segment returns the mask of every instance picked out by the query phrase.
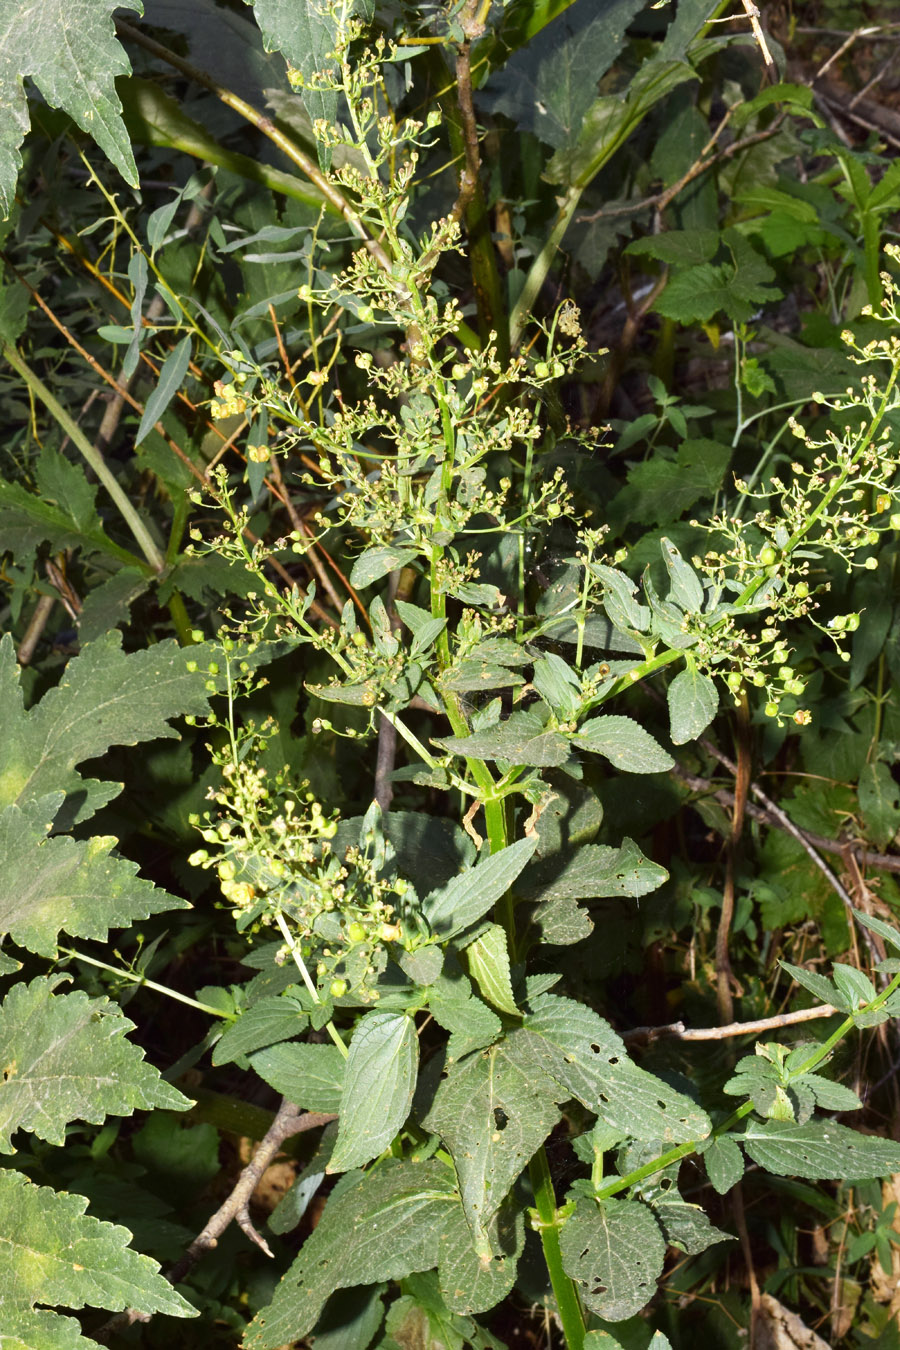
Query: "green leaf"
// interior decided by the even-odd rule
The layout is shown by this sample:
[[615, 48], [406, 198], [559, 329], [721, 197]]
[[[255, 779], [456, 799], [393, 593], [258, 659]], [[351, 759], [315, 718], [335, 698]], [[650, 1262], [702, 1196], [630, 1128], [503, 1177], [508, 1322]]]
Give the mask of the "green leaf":
[[[114, 84], [115, 76], [131, 73], [127, 56], [115, 37], [112, 14], [119, 0], [43, 0], [36, 6], [28, 0], [13, 0], [5, 5], [0, 20], [0, 103], [5, 111], [0, 130], [0, 209], [5, 218], [11, 209], [19, 169], [22, 163], [20, 147], [30, 124], [23, 77], [31, 78], [50, 107], [63, 109], [99, 145], [129, 184], [138, 186], [138, 176]], [[143, 14], [142, 0], [127, 0], [125, 7]]]
[[704, 596], [703, 584], [694, 569], [684, 561], [679, 551], [670, 540], [663, 538], [660, 542], [663, 557], [670, 579], [670, 589], [669, 600], [688, 613], [699, 613], [703, 606]]
[[657, 447], [653, 455], [633, 466], [629, 473], [628, 483], [614, 500], [612, 508], [616, 521], [624, 524], [636, 522], [644, 528], [652, 524], [669, 527], [700, 500], [714, 495], [721, 487], [732, 453], [729, 446], [707, 438], [689, 438], [681, 443], [674, 458], [668, 457]]
[[442, 1137], [455, 1162], [462, 1201], [479, 1256], [486, 1258], [491, 1254], [486, 1226], [499, 1209], [508, 1191], [560, 1118], [553, 1098], [559, 1094], [555, 1084], [526, 1056], [520, 1056], [517, 1031], [486, 1050], [450, 1065], [423, 1125]]
[[619, 715], [599, 715], [582, 724], [579, 734], [573, 738], [573, 743], [586, 750], [602, 755], [622, 771], [642, 774], [668, 771], [675, 765], [672, 757], [632, 718]]
[[447, 1048], [447, 1061], [448, 1065], [473, 1050], [483, 1048], [493, 1043], [501, 1034], [501, 1020], [481, 999], [471, 996], [471, 987], [467, 978], [450, 979], [445, 972], [429, 989], [429, 1009], [440, 1026], [451, 1033]]
[[851, 966], [835, 962], [832, 972], [835, 985], [852, 1010], [858, 1009], [860, 1005], [869, 1003], [876, 997], [876, 991], [874, 985], [865, 973]]
[[[299, 1002], [289, 996], [269, 996], [263, 998], [241, 1014], [236, 1021], [226, 1029], [213, 1049], [212, 1060], [214, 1067], [230, 1063], [243, 1056], [292, 1038], [305, 1028], [308, 1019]], [[293, 1100], [290, 1093], [282, 1093]]]
[[502, 1302], [512, 1287], [516, 1274], [517, 1263], [524, 1245], [524, 1216], [517, 1204], [503, 1205], [487, 1228], [492, 1255], [484, 1262], [477, 1253], [462, 1205], [451, 1210], [440, 1241], [439, 1272], [440, 1288], [448, 1308], [454, 1312], [467, 1314], [488, 1312]]
[[[564, 763], [569, 756], [569, 745], [567, 739], [557, 731], [547, 730], [537, 712], [529, 711], [514, 711], [509, 717], [499, 724], [468, 736], [442, 738], [439, 743], [452, 753], [471, 758], [490, 760], [502, 759], [512, 764], [539, 767], [553, 767]], [[502, 683], [513, 683], [512, 678]]]
[[717, 1243], [736, 1240], [734, 1236], [715, 1227], [701, 1208], [677, 1197], [673, 1199], [659, 1200], [651, 1203], [652, 1211], [662, 1229], [667, 1245], [676, 1247], [688, 1255], [698, 1255]]
[[716, 229], [700, 228], [689, 230], [671, 230], [637, 239], [628, 244], [624, 250], [626, 254], [649, 256], [666, 264], [697, 265], [711, 261], [718, 250], [720, 239], [719, 233]]
[[641, 0], [607, 0], [602, 5], [576, 5], [553, 20], [533, 41], [518, 51], [490, 79], [480, 95], [494, 113], [502, 113], [516, 123], [520, 131], [528, 131], [555, 149], [570, 149], [578, 140], [583, 119], [596, 94], [597, 82], [610, 67], [622, 45], [626, 27], [642, 6]]
[[853, 910], [854, 916], [857, 922], [877, 934], [885, 941], [896, 950], [900, 951], [900, 931], [878, 919], [857, 910]]
[[426, 897], [423, 903], [423, 913], [432, 929], [442, 940], [458, 934], [476, 922], [503, 896], [519, 875], [537, 848], [539, 838], [535, 835], [520, 840], [483, 860]]
[[[4, 710], [4, 735], [0, 741], [0, 807], [29, 801], [59, 790], [82, 797], [86, 786], [74, 768], [79, 762], [102, 755], [111, 745], [132, 745], [159, 737], [177, 737], [167, 719], [186, 713], [200, 715], [209, 708], [201, 674], [188, 671], [187, 664], [198, 648], [180, 649], [174, 641], [165, 641], [135, 653], [121, 652], [121, 634], [114, 631], [86, 646], [68, 664], [59, 685], [30, 710], [24, 713], [11, 634], [0, 639], [0, 705]], [[94, 810], [89, 799], [81, 805], [78, 818], [83, 819]]]
[[553, 653], [548, 653], [535, 662], [532, 683], [558, 720], [566, 722], [575, 718], [582, 703], [581, 681], [575, 671], [560, 657]]
[[708, 1142], [701, 1150], [709, 1179], [718, 1194], [725, 1195], [744, 1175], [744, 1159], [738, 1144], [726, 1134]]
[[669, 878], [666, 870], [645, 857], [634, 841], [626, 837], [618, 849], [603, 845], [582, 844], [560, 870], [560, 860], [553, 856], [533, 864], [522, 879], [521, 890], [523, 895], [543, 903], [566, 898], [606, 898], [617, 896], [637, 898], [655, 891]]
[[165, 892], [136, 876], [137, 864], [109, 855], [117, 842], [113, 837], [96, 836], [78, 841], [63, 835], [46, 838], [63, 798], [60, 792], [31, 804], [26, 811], [12, 804], [0, 813], [0, 863], [5, 881], [0, 900], [0, 934], [9, 934], [16, 944], [50, 959], [57, 954], [57, 939], [61, 929], [73, 936], [106, 941], [110, 927], [128, 927], [132, 922], [166, 910], [190, 908], [189, 903]]
[[531, 1000], [531, 1007], [517, 1036], [526, 1044], [536, 1067], [556, 1079], [568, 1095], [577, 1098], [606, 1124], [638, 1140], [678, 1143], [701, 1139], [711, 1131], [708, 1115], [687, 1097], [632, 1062], [620, 1037], [591, 1009], [568, 998], [545, 993]]
[[719, 698], [717, 686], [711, 678], [699, 671], [690, 659], [685, 668], [677, 674], [668, 687], [667, 696], [670, 721], [670, 733], [673, 744], [682, 745], [700, 736], [712, 720], [718, 710]]
[[863, 815], [869, 836], [877, 848], [885, 848], [894, 839], [900, 826], [900, 785], [895, 781], [887, 764], [881, 761], [865, 763], [860, 772], [858, 786], [859, 805]]
[[408, 1162], [388, 1160], [372, 1171], [346, 1180], [330, 1198], [321, 1219], [278, 1287], [269, 1306], [259, 1312], [246, 1333], [244, 1350], [271, 1350], [306, 1336], [311, 1331], [329, 1295], [335, 1290], [383, 1280], [401, 1279], [411, 1273], [434, 1268], [438, 1263], [440, 1238], [449, 1214], [459, 1206], [451, 1171], [438, 1161]]
[[336, 1046], [299, 1043], [273, 1045], [250, 1056], [250, 1062], [255, 1071], [279, 1093], [305, 1110], [329, 1113], [338, 1113], [345, 1080], [345, 1060]]
[[57, 975], [14, 985], [0, 1007], [0, 1153], [15, 1153], [10, 1137], [20, 1127], [57, 1146], [65, 1143], [65, 1126], [75, 1119], [98, 1125], [110, 1114], [130, 1115], [137, 1109], [185, 1110], [193, 1103], [161, 1078], [158, 1070], [144, 1061], [142, 1050], [124, 1038], [135, 1027], [108, 998], [91, 999], [82, 991], [57, 996], [52, 990], [65, 977]]
[[777, 1175], [794, 1176], [823, 1180], [830, 1179], [859, 1180], [880, 1177], [900, 1171], [900, 1144], [884, 1139], [858, 1133], [832, 1121], [813, 1121], [801, 1126], [783, 1121], [752, 1122], [740, 1140], [749, 1156], [761, 1167]]
[[89, 483], [81, 465], [72, 463], [52, 447], [44, 446], [35, 466], [35, 482], [42, 500], [51, 502], [70, 518], [76, 529], [83, 534], [89, 535], [97, 523], [96, 485]]
[[799, 984], [807, 989], [823, 1002], [831, 1004], [842, 1011], [849, 1011], [849, 1005], [839, 992], [834, 983], [825, 977], [817, 973], [781, 960], [781, 965]]
[[513, 1016], [519, 1015], [511, 983], [509, 954], [505, 930], [498, 924], [489, 924], [484, 932], [466, 948], [469, 972], [477, 983], [484, 998], [497, 1009]]
[[135, 446], [139, 445], [155, 426], [182, 385], [190, 363], [191, 355], [191, 336], [184, 336], [168, 354], [161, 368], [156, 386], [146, 401], [143, 415], [134, 442]]
[[369, 1012], [357, 1025], [350, 1045], [341, 1100], [338, 1136], [328, 1171], [344, 1171], [367, 1163], [388, 1147], [405, 1122], [411, 1106], [418, 1068], [418, 1041], [414, 1021], [403, 1013]]
[[351, 585], [357, 588], [363, 588], [393, 571], [403, 567], [418, 557], [418, 549], [399, 546], [375, 547], [368, 549], [355, 560], [349, 578]]
[[12, 553], [21, 567], [32, 557], [41, 543], [48, 541], [57, 549], [80, 548], [89, 553], [97, 552], [118, 562], [140, 566], [139, 560], [107, 536], [96, 516], [83, 528], [74, 522], [69, 511], [44, 500], [18, 483], [0, 479], [0, 538], [3, 550]]
[[611, 1321], [621, 1321], [643, 1310], [655, 1295], [657, 1281], [663, 1269], [666, 1245], [661, 1229], [650, 1209], [638, 1202], [610, 1200], [599, 1206], [592, 1200], [579, 1199], [574, 1212], [567, 1220], [560, 1233], [560, 1248], [566, 1273], [575, 1281], [586, 1307], [592, 1312]]
[[88, 1200], [83, 1196], [55, 1192], [48, 1187], [37, 1186], [19, 1172], [0, 1169], [0, 1343], [13, 1346], [17, 1335], [24, 1350], [94, 1345], [78, 1336], [78, 1324], [47, 1311], [33, 1311], [37, 1302], [79, 1309], [87, 1306], [117, 1311], [130, 1307], [149, 1315], [158, 1312], [177, 1317], [197, 1316], [196, 1311], [160, 1273], [157, 1263], [127, 1247], [132, 1235], [125, 1228], [84, 1215]]

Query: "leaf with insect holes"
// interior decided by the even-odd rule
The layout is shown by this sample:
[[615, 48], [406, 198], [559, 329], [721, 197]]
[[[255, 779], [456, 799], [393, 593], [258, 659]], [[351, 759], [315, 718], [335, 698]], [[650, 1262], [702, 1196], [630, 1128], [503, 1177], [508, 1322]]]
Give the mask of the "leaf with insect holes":
[[401, 1279], [414, 1272], [433, 1269], [438, 1264], [441, 1234], [454, 1208], [460, 1206], [451, 1169], [434, 1159], [418, 1162], [388, 1159], [367, 1173], [349, 1175], [336, 1185], [321, 1219], [275, 1291], [272, 1301], [258, 1313], [245, 1334], [244, 1350], [270, 1350], [304, 1338], [314, 1326], [328, 1297], [336, 1290], [393, 1279]]
[[674, 677], [667, 690], [671, 738], [674, 744], [681, 745], [699, 737], [712, 720], [718, 710], [719, 696], [716, 684], [710, 677], [703, 673], [689, 660], [687, 666]]
[[609, 1200], [598, 1206], [594, 1200], [578, 1199], [574, 1212], [566, 1221], [560, 1233], [560, 1246], [565, 1272], [574, 1280], [587, 1308], [607, 1320], [622, 1321], [642, 1311], [654, 1296], [665, 1258], [666, 1243], [660, 1226], [649, 1207], [635, 1201]]
[[124, 1037], [135, 1026], [106, 998], [91, 999], [82, 991], [58, 995], [53, 990], [65, 977], [57, 975], [14, 985], [0, 1007], [0, 1153], [15, 1153], [11, 1138], [16, 1129], [26, 1129], [52, 1144], [63, 1145], [68, 1122], [79, 1120], [100, 1125], [108, 1115], [130, 1115], [137, 1109], [185, 1110], [192, 1102], [160, 1077], [159, 1071], [144, 1060], [143, 1051]]

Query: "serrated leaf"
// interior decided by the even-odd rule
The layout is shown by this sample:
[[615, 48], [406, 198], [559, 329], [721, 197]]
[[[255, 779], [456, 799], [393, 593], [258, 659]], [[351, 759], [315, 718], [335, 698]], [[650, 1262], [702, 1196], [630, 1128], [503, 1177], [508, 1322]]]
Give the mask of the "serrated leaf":
[[375, 547], [368, 549], [355, 560], [350, 575], [350, 584], [356, 588], [362, 588], [371, 584], [394, 570], [404, 567], [418, 556], [418, 549], [399, 546], [390, 547]]
[[80, 548], [88, 552], [98, 552], [121, 563], [140, 565], [139, 560], [108, 537], [95, 515], [85, 528], [78, 527], [66, 510], [43, 499], [16, 482], [0, 480], [0, 536], [4, 550], [13, 554], [21, 565], [32, 557], [40, 544], [48, 540], [56, 549]]
[[[50, 690], [37, 705], [25, 713], [11, 634], [0, 639], [0, 706], [4, 711], [4, 734], [0, 742], [0, 807], [31, 800], [61, 789], [68, 796], [84, 794], [85, 785], [74, 765], [103, 754], [113, 745], [134, 745], [154, 738], [177, 736], [168, 719], [187, 713], [200, 716], [209, 706], [202, 675], [186, 669], [192, 649], [182, 649], [172, 640], [130, 654], [121, 652], [121, 634], [113, 631], [85, 647], [68, 663], [58, 686]], [[89, 800], [76, 818], [82, 819], [92, 810]]]
[[640, 0], [612, 0], [600, 6], [578, 6], [560, 15], [526, 46], [515, 52], [492, 76], [480, 96], [494, 112], [509, 116], [521, 130], [529, 131], [555, 149], [569, 149], [577, 142], [583, 117], [595, 97], [598, 80], [611, 65], [622, 44], [626, 26], [641, 7]]
[[900, 785], [895, 781], [887, 764], [881, 761], [864, 764], [860, 771], [858, 785], [858, 798], [869, 836], [877, 848], [884, 848], [892, 841], [900, 828]]
[[645, 857], [634, 841], [626, 837], [618, 849], [603, 845], [582, 845], [559, 871], [559, 859], [552, 856], [543, 861], [534, 863], [522, 879], [521, 888], [523, 895], [542, 903], [568, 898], [580, 899], [622, 896], [638, 898], [659, 888], [669, 878], [666, 870]]
[[292, 1042], [288, 1044], [273, 1045], [250, 1056], [250, 1063], [260, 1077], [282, 1095], [305, 1110], [330, 1113], [338, 1113], [345, 1079], [346, 1062], [336, 1046]]
[[718, 230], [707, 228], [698, 228], [689, 230], [671, 230], [637, 239], [629, 243], [623, 251], [627, 254], [649, 256], [670, 265], [697, 265], [711, 261], [718, 249], [720, 238]]
[[[213, 1048], [212, 1060], [214, 1067], [229, 1063], [239, 1058], [294, 1037], [306, 1026], [307, 1018], [299, 1002], [291, 997], [268, 996], [264, 998], [242, 1013], [234, 1023], [228, 1027]], [[282, 1093], [292, 1100], [297, 1100], [289, 1093]]]
[[388, 1160], [372, 1171], [350, 1179], [329, 1200], [323, 1216], [278, 1287], [269, 1306], [259, 1312], [246, 1333], [244, 1350], [271, 1350], [304, 1337], [311, 1331], [329, 1295], [336, 1289], [391, 1279], [401, 1279], [411, 1273], [434, 1268], [438, 1261], [440, 1236], [451, 1210], [459, 1205], [450, 1169], [437, 1161], [407, 1162]]
[[137, 877], [137, 864], [110, 855], [116, 838], [98, 836], [78, 841], [66, 836], [47, 837], [55, 812], [38, 823], [31, 819], [31, 814], [12, 804], [0, 813], [0, 865], [5, 883], [0, 898], [0, 934], [8, 934], [15, 943], [49, 959], [57, 954], [57, 939], [61, 929], [73, 936], [106, 941], [110, 927], [127, 927], [134, 921], [167, 910], [190, 908], [188, 903]]
[[0, 1153], [14, 1153], [11, 1136], [20, 1127], [55, 1145], [65, 1143], [65, 1124], [77, 1120], [100, 1125], [109, 1114], [130, 1115], [137, 1109], [185, 1110], [192, 1102], [160, 1077], [158, 1070], [144, 1060], [143, 1051], [125, 1038], [134, 1026], [108, 998], [91, 999], [82, 991], [59, 995], [52, 991], [64, 976], [40, 977], [13, 987], [0, 1007]]
[[900, 1171], [900, 1144], [885, 1139], [861, 1134], [832, 1121], [813, 1121], [801, 1126], [782, 1121], [751, 1122], [740, 1141], [751, 1158], [766, 1170], [776, 1174], [822, 1180], [831, 1179], [858, 1180], [880, 1177]]
[[[48, 1187], [37, 1186], [18, 1172], [0, 1169], [0, 1341], [7, 1346], [7, 1336], [15, 1333], [16, 1313], [29, 1313], [37, 1302], [79, 1309], [87, 1306], [116, 1311], [131, 1307], [148, 1314], [159, 1312], [178, 1317], [197, 1316], [197, 1312], [160, 1273], [156, 1262], [128, 1248], [131, 1235], [125, 1228], [85, 1215], [86, 1197], [55, 1192]], [[33, 1319], [46, 1338], [26, 1341], [27, 1346], [81, 1345], [80, 1340], [72, 1340], [69, 1321], [43, 1311]], [[56, 1341], [57, 1321], [61, 1338]]]
[[592, 1010], [576, 1001], [550, 994], [535, 997], [518, 1035], [525, 1040], [538, 1068], [554, 1077], [569, 1096], [574, 1096], [605, 1123], [638, 1140], [660, 1140], [668, 1144], [702, 1139], [712, 1130], [707, 1114], [687, 1097], [631, 1062], [621, 1038]]
[[[113, 78], [130, 73], [129, 59], [115, 37], [112, 13], [119, 0], [42, 0], [38, 5], [29, 0], [12, 0], [4, 6], [0, 23], [0, 103], [5, 111], [0, 128], [0, 208], [4, 217], [9, 214], [22, 161], [20, 147], [30, 124], [23, 77], [31, 78], [50, 107], [62, 108], [99, 145], [129, 184], [136, 187], [139, 181]], [[125, 7], [143, 14], [141, 0], [127, 0]]]
[[649, 1207], [637, 1202], [610, 1200], [599, 1206], [593, 1200], [580, 1200], [560, 1232], [560, 1247], [565, 1271], [576, 1283], [585, 1305], [593, 1312], [611, 1321], [621, 1321], [642, 1311], [652, 1299], [664, 1264], [666, 1244], [660, 1227]]
[[689, 662], [685, 669], [679, 672], [669, 685], [667, 693], [671, 738], [674, 744], [682, 745], [698, 737], [710, 723], [718, 710], [719, 696], [715, 682]]
[[839, 963], [835, 963], [832, 970], [832, 975], [837, 988], [851, 1009], [858, 1009], [860, 1005], [869, 1003], [876, 997], [876, 991], [874, 985], [865, 973], [851, 966]]
[[668, 771], [675, 765], [672, 757], [632, 718], [619, 715], [598, 715], [583, 724], [578, 735], [573, 738], [573, 743], [586, 750], [601, 754], [620, 770], [642, 774]]
[[548, 653], [535, 662], [532, 680], [534, 687], [550, 708], [557, 719], [561, 721], [569, 721], [576, 717], [582, 701], [581, 681], [575, 671], [560, 657], [554, 653]]
[[515, 1279], [517, 1263], [524, 1246], [524, 1215], [517, 1205], [503, 1206], [487, 1228], [492, 1255], [489, 1260], [482, 1260], [475, 1249], [462, 1205], [452, 1209], [440, 1240], [438, 1272], [441, 1292], [448, 1308], [458, 1314], [475, 1314], [489, 1311], [501, 1303], [511, 1289]]
[[483, 1048], [493, 1043], [501, 1033], [501, 1020], [480, 998], [471, 997], [469, 980], [452, 982], [442, 975], [429, 990], [429, 1008], [437, 1023], [451, 1034], [447, 1048], [447, 1061], [448, 1065], [473, 1050]]
[[744, 1171], [744, 1158], [738, 1145], [729, 1137], [724, 1135], [719, 1138], [711, 1140], [708, 1145], [701, 1150], [709, 1179], [718, 1194], [723, 1195], [742, 1178]]
[[877, 934], [885, 941], [896, 950], [900, 951], [900, 931], [884, 922], [859, 910], [853, 910], [854, 916], [857, 922]]
[[191, 336], [184, 336], [169, 353], [162, 365], [156, 385], [146, 401], [144, 410], [134, 442], [135, 446], [139, 445], [160, 419], [182, 385], [190, 363], [191, 353]]
[[516, 1017], [519, 1011], [516, 1004], [511, 982], [509, 953], [505, 931], [499, 924], [490, 924], [480, 936], [465, 949], [470, 974], [475, 980], [484, 998], [496, 1008]]
[[701, 1208], [679, 1199], [654, 1202], [651, 1207], [654, 1215], [661, 1227], [667, 1244], [678, 1248], [688, 1255], [698, 1255], [713, 1245], [725, 1241], [735, 1241], [734, 1236], [715, 1227]]
[[72, 463], [60, 453], [46, 445], [40, 455], [35, 466], [35, 482], [41, 498], [54, 504], [67, 516], [81, 533], [88, 535], [97, 523], [96, 485], [89, 482], [81, 465]]
[[669, 539], [663, 538], [660, 542], [663, 559], [669, 575], [670, 583], [669, 599], [688, 613], [698, 613], [702, 608], [704, 597], [703, 585], [694, 568], [685, 562], [676, 546]]
[[413, 1019], [403, 1014], [370, 1011], [357, 1025], [350, 1045], [341, 1100], [338, 1136], [328, 1171], [340, 1171], [363, 1165], [383, 1152], [403, 1126], [409, 1113], [418, 1069], [418, 1040]]
[[782, 966], [799, 984], [807, 989], [823, 1002], [836, 1007], [843, 1011], [849, 1011], [849, 1005], [839, 992], [833, 982], [820, 974], [805, 969], [784, 961], [779, 961]]
[[559, 1112], [555, 1104], [556, 1086], [541, 1070], [517, 1054], [516, 1031], [482, 1053], [472, 1055], [450, 1066], [423, 1125], [441, 1136], [452, 1156], [456, 1167], [462, 1201], [479, 1255], [486, 1258], [490, 1252], [486, 1226], [498, 1210], [511, 1186], [558, 1121]]
[[426, 897], [423, 903], [423, 913], [433, 931], [443, 939], [454, 936], [478, 921], [505, 893], [517, 878], [536, 850], [539, 840], [535, 835], [518, 841], [483, 860]]
[[[471, 758], [490, 760], [502, 759], [513, 764], [537, 767], [553, 767], [565, 763], [570, 753], [568, 739], [555, 730], [548, 730], [535, 711], [516, 711], [503, 721], [491, 727], [464, 737], [443, 737], [439, 743], [453, 753]], [[502, 683], [516, 683], [519, 677], [503, 678]]]

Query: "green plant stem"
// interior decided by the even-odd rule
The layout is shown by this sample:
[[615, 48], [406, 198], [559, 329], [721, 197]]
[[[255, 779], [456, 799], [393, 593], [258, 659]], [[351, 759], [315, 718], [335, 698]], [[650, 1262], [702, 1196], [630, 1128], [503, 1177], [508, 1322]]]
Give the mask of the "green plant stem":
[[223, 1012], [223, 1010], [204, 1003], [181, 993], [169, 987], [151, 980], [141, 973], [114, 966], [75, 949], [59, 946], [60, 953], [112, 973], [122, 979], [163, 994], [170, 998], [197, 1010], [220, 1019], [234, 1020], [236, 1015]]
[[3, 356], [22, 378], [36, 397], [41, 401], [64, 432], [68, 436], [105, 487], [118, 508], [150, 566], [156, 574], [162, 572], [165, 566], [164, 559], [139, 515], [99, 453], [81, 429], [19, 353], [15, 347], [4, 341], [0, 347]]
[[559, 1239], [560, 1219], [545, 1150], [542, 1145], [529, 1164], [529, 1174], [532, 1185], [539, 1222], [539, 1234], [568, 1350], [582, 1350], [585, 1334], [585, 1320], [578, 1294], [573, 1282], [564, 1270]]
[[[316, 987], [310, 975], [294, 937], [287, 926], [283, 916], [280, 912], [276, 912], [275, 918], [282, 935], [313, 1002], [321, 1005], [321, 1000]], [[342, 1056], [346, 1059], [348, 1055], [347, 1047], [330, 1018], [325, 1027]]]

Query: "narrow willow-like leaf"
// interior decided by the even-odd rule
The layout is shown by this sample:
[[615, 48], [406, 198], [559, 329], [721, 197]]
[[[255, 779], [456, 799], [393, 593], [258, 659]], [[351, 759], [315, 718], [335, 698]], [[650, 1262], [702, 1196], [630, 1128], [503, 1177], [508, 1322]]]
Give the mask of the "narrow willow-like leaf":
[[271, 1350], [308, 1335], [328, 1298], [334, 1290], [391, 1279], [401, 1279], [413, 1272], [433, 1269], [438, 1263], [440, 1238], [450, 1213], [459, 1205], [451, 1169], [436, 1161], [404, 1162], [389, 1160], [367, 1173], [345, 1179], [329, 1200], [323, 1216], [276, 1290], [272, 1302], [255, 1317], [244, 1339], [245, 1350]]
[[351, 1042], [341, 1099], [338, 1137], [328, 1171], [340, 1171], [363, 1165], [379, 1155], [391, 1142], [406, 1120], [411, 1105], [418, 1067], [418, 1040], [413, 1020], [405, 1014], [370, 1012], [358, 1023]]
[[0, 1169], [0, 1344], [30, 1346], [45, 1347], [94, 1345], [72, 1337], [72, 1323], [49, 1312], [33, 1312], [36, 1303], [79, 1309], [88, 1306], [118, 1311], [130, 1306], [148, 1315], [159, 1311], [174, 1317], [196, 1317], [197, 1312], [161, 1274], [156, 1262], [128, 1248], [131, 1235], [127, 1229], [86, 1215], [87, 1198], [38, 1186], [17, 1171]]
[[481, 1053], [471, 1055], [450, 1067], [438, 1090], [424, 1125], [441, 1136], [452, 1155], [457, 1171], [463, 1204], [479, 1255], [486, 1259], [491, 1251], [485, 1227], [497, 1212], [508, 1190], [560, 1118], [554, 1099], [559, 1095], [556, 1083], [527, 1060], [520, 1060], [515, 1033]]
[[454, 878], [443, 887], [427, 896], [423, 904], [423, 912], [433, 930], [443, 939], [454, 936], [478, 921], [503, 895], [516, 879], [532, 856], [540, 840], [535, 835], [518, 841], [496, 853]]
[[160, 419], [182, 385], [190, 363], [191, 353], [191, 336], [185, 336], [176, 345], [167, 356], [161, 368], [156, 386], [146, 401], [145, 407], [135, 439], [135, 445], [139, 445]]
[[339, 1111], [345, 1076], [346, 1062], [335, 1045], [292, 1043], [272, 1045], [250, 1056], [250, 1062], [255, 1071], [280, 1094], [305, 1110], [330, 1113]]
[[650, 1209], [639, 1202], [609, 1200], [600, 1207], [592, 1200], [579, 1198], [574, 1212], [567, 1220], [560, 1233], [560, 1245], [565, 1271], [576, 1283], [586, 1306], [593, 1312], [611, 1321], [621, 1321], [642, 1311], [654, 1296], [665, 1258], [666, 1244], [661, 1228]]
[[75, 1119], [99, 1125], [109, 1114], [130, 1115], [136, 1109], [184, 1110], [192, 1106], [190, 1100], [160, 1077], [158, 1070], [144, 1061], [143, 1051], [125, 1038], [134, 1026], [108, 998], [91, 999], [82, 991], [57, 996], [52, 989], [65, 977], [40, 977], [14, 986], [0, 1006], [0, 1153], [15, 1153], [10, 1137], [18, 1128], [26, 1129], [53, 1144], [63, 1145], [66, 1125]]

